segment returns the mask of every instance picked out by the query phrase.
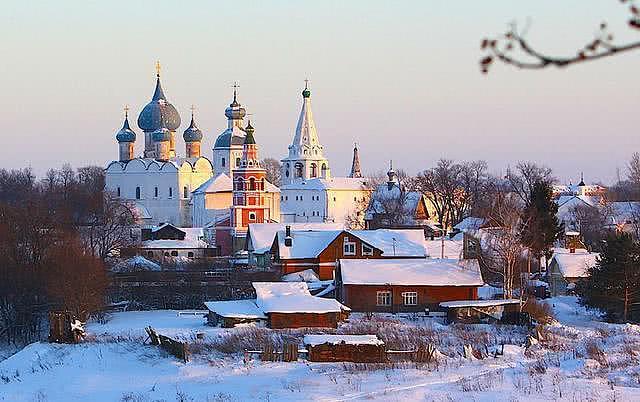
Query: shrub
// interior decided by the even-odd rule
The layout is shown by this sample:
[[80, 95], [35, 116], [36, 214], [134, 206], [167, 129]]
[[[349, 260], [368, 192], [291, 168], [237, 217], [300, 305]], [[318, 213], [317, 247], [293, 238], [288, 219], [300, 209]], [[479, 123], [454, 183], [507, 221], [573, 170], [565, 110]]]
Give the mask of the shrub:
[[530, 297], [526, 302], [523, 307], [523, 311], [530, 315], [532, 319], [541, 324], [549, 324], [556, 320], [552, 308], [548, 303], [538, 301], [536, 298]]

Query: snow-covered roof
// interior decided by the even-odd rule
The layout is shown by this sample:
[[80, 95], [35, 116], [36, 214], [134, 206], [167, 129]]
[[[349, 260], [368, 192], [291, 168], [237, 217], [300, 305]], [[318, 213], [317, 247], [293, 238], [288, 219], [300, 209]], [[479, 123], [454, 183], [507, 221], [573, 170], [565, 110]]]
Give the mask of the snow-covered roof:
[[303, 341], [303, 345], [314, 346], [326, 344], [335, 345], [339, 344], [360, 345], [374, 345], [379, 346], [384, 345], [384, 342], [375, 335], [339, 335], [323, 334], [321, 335], [305, 335]]
[[316, 258], [334, 240], [342, 233], [347, 233], [360, 239], [365, 243], [381, 251], [384, 257], [425, 257], [424, 236], [422, 230], [408, 230], [378, 229], [376, 230], [322, 230], [291, 230], [291, 237], [292, 241], [291, 246], [285, 246], [286, 233], [283, 229], [277, 232], [279, 255], [280, 259], [299, 259]]
[[562, 248], [554, 248], [553, 251], [552, 263], [555, 260], [563, 277], [571, 278], [588, 277], [588, 268], [594, 266], [599, 255], [598, 253], [591, 253], [584, 249], [576, 249], [574, 253], [571, 253], [570, 250]]
[[305, 270], [288, 274], [282, 276], [282, 281], [287, 282], [319, 282], [319, 278], [315, 272], [311, 269], [307, 269]]
[[286, 247], [285, 242], [286, 234], [284, 230], [277, 231], [278, 254], [281, 259], [297, 259], [314, 258], [318, 257], [321, 252], [326, 249], [331, 242], [343, 231], [339, 230], [315, 231], [308, 231], [304, 230], [300, 231], [291, 231], [292, 245]]
[[424, 242], [424, 233], [422, 229], [401, 229], [397, 230], [389, 229], [379, 229], [375, 230], [350, 230], [347, 232], [356, 236], [366, 243], [382, 251], [382, 255], [386, 257], [423, 257], [427, 255]]
[[455, 286], [480, 286], [484, 284], [477, 260], [437, 259], [426, 258], [422, 259], [340, 259], [340, 276], [343, 284], [364, 285]]
[[[381, 184], [377, 186], [371, 197], [371, 201], [365, 212], [365, 219], [370, 220], [374, 218], [374, 215], [378, 213], [383, 214], [387, 212], [386, 210], [385, 203], [399, 199], [402, 193], [398, 184], [394, 183], [390, 189], [388, 184]], [[405, 191], [404, 194], [403, 208], [405, 225], [406, 224], [414, 223], [416, 210], [418, 207], [420, 201], [424, 199], [421, 193], [414, 191]]]
[[223, 317], [234, 318], [256, 318], [254, 319], [266, 318], [263, 312], [257, 307], [255, 299], [246, 299], [244, 300], [218, 301], [212, 301], [204, 303], [207, 309]]
[[[173, 240], [169, 239], [163, 240], [151, 240], [143, 241], [140, 248], [147, 249], [188, 249], [207, 248], [208, 244], [203, 240], [204, 236], [203, 228], [186, 228], [178, 227], [177, 229], [184, 232], [185, 236], [184, 240]], [[164, 227], [162, 225], [158, 228]]]
[[278, 231], [283, 230], [288, 226], [293, 230], [340, 230], [344, 228], [344, 225], [339, 223], [277, 223], [254, 223], [249, 224], [247, 236], [249, 249], [256, 253], [262, 253], [268, 251], [272, 245]]
[[266, 313], [320, 313], [339, 312], [350, 309], [334, 299], [329, 299], [313, 296], [309, 292], [307, 284], [303, 282], [253, 282], [252, 284], [256, 292], [256, 303], [259, 308]]
[[478, 229], [486, 222], [486, 218], [476, 217], [467, 217], [453, 227], [453, 228], [461, 231], [474, 230]]
[[463, 241], [459, 236], [458, 238], [450, 239], [445, 238], [444, 241], [441, 239], [427, 240], [424, 242], [427, 253], [428, 256], [434, 258], [442, 258], [442, 245], [444, 242], [444, 258], [457, 259], [462, 258], [463, 245]]
[[111, 272], [124, 272], [147, 271], [161, 271], [161, 267], [160, 265], [141, 256], [134, 256], [118, 263], [111, 268]]
[[329, 179], [319, 178], [315, 178], [303, 181], [299, 181], [284, 185], [280, 188], [283, 190], [332, 190], [336, 191], [345, 190], [351, 191], [356, 190], [367, 190], [367, 179], [363, 178], [337, 177], [333, 177]]
[[450, 308], [471, 307], [487, 307], [504, 305], [509, 304], [519, 304], [521, 300], [517, 299], [503, 299], [499, 300], [466, 300], [454, 301], [442, 302], [438, 304], [442, 307]]
[[602, 197], [598, 196], [593, 196], [577, 195], [573, 196], [572, 195], [568, 196], [561, 196], [555, 201], [561, 209], [563, 207], [568, 208], [580, 205], [585, 205], [593, 207], [598, 207], [602, 201]]
[[629, 223], [637, 223], [640, 217], [640, 202], [628, 201], [623, 201], [619, 202], [611, 202], [609, 205], [611, 209], [611, 224], [615, 224], [619, 225]]

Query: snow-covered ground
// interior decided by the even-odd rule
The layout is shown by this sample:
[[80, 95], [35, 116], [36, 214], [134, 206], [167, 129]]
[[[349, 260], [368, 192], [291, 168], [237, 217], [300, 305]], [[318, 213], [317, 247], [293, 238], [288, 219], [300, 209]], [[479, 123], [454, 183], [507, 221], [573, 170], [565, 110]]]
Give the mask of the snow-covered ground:
[[[371, 320], [356, 314], [338, 333], [374, 332], [398, 349], [402, 345], [424, 341], [437, 345], [441, 357], [438, 364], [423, 367], [410, 363], [399, 363], [376, 366], [335, 363], [265, 363], [255, 360], [245, 364], [241, 353], [223, 353], [224, 349], [237, 349], [242, 342], [255, 343], [266, 337], [300, 339], [307, 331], [273, 331], [253, 328], [221, 329], [205, 327], [203, 317], [179, 315], [174, 311], [134, 312], [116, 313], [107, 324], [92, 323], [88, 327], [89, 341], [78, 345], [33, 344], [0, 363], [0, 401], [273, 401], [279, 400], [292, 401], [312, 400], [325, 401], [371, 400], [392, 401], [546, 401], [550, 400], [589, 401], [640, 401], [640, 326], [606, 324], [580, 307], [572, 297], [551, 298], [559, 322], [545, 328], [541, 342], [528, 348], [523, 347], [526, 331], [517, 327], [469, 326], [445, 326], [433, 321], [378, 317]], [[185, 364], [155, 348], [141, 343], [146, 325], [151, 325], [161, 333], [193, 340], [196, 332], [203, 332], [205, 337], [200, 348], [195, 345], [191, 361]], [[491, 353], [501, 342], [509, 342], [502, 357], [469, 360], [462, 356], [462, 344], [485, 345]]]

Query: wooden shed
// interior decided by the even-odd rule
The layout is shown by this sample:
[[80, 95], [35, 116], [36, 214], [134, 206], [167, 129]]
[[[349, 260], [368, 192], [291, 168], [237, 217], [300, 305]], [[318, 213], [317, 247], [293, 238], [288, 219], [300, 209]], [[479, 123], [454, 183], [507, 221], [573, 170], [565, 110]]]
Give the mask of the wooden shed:
[[375, 335], [324, 335], [305, 335], [303, 342], [308, 352], [308, 360], [314, 362], [345, 362], [368, 363], [381, 363], [385, 361], [385, 343]]
[[448, 323], [465, 323], [469, 324], [484, 323], [511, 323], [515, 324], [519, 323], [519, 317], [521, 310], [520, 299], [507, 299], [503, 300], [470, 300], [452, 301], [440, 303], [440, 306], [446, 309]]

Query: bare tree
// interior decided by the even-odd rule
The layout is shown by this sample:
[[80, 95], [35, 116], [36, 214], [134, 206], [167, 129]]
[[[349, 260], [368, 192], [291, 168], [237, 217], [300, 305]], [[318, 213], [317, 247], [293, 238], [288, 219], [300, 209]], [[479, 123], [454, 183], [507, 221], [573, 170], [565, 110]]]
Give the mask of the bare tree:
[[635, 152], [632, 157], [628, 164], [628, 180], [634, 185], [636, 189], [640, 189], [640, 153]]
[[[609, 31], [607, 22], [602, 22], [594, 38], [588, 41], [584, 47], [576, 51], [574, 55], [568, 56], [550, 56], [534, 48], [526, 38], [529, 25], [520, 31], [515, 23], [511, 24], [507, 32], [494, 38], [486, 38], [481, 41], [481, 48], [486, 54], [480, 59], [480, 68], [483, 73], [487, 73], [493, 62], [497, 60], [522, 69], [543, 69], [551, 66], [564, 67], [571, 65], [605, 58], [640, 48], [640, 41], [618, 44], [614, 43], [614, 34]], [[635, 30], [640, 30], [640, 9], [635, 5], [633, 0], [619, 0], [624, 4], [629, 4], [628, 28]]]
[[266, 177], [267, 181], [277, 186], [281, 186], [281, 163], [277, 159], [271, 158], [266, 158], [261, 161], [263, 167], [266, 171]]
[[537, 182], [543, 182], [551, 185], [555, 180], [552, 174], [552, 170], [549, 168], [544, 166], [540, 166], [533, 162], [528, 162], [520, 161], [516, 166], [515, 171], [508, 168], [506, 178], [512, 190], [523, 202], [528, 203], [531, 194]]
[[136, 238], [132, 235], [131, 231], [136, 222], [136, 218], [135, 213], [129, 205], [118, 197], [109, 193], [104, 193], [104, 198], [102, 211], [95, 213], [88, 222], [87, 226], [83, 227], [81, 231], [84, 244], [93, 257], [97, 257], [104, 261], [108, 257], [113, 255], [123, 248], [128, 248], [134, 246], [136, 242]]
[[522, 203], [513, 194], [501, 192], [495, 192], [496, 196], [487, 217], [488, 221], [492, 223], [492, 227], [480, 231], [480, 262], [482, 267], [491, 274], [496, 276], [502, 281], [505, 298], [512, 298], [514, 291], [519, 283], [520, 274], [525, 263], [526, 255], [526, 248], [522, 243], [519, 229], [521, 225]]

